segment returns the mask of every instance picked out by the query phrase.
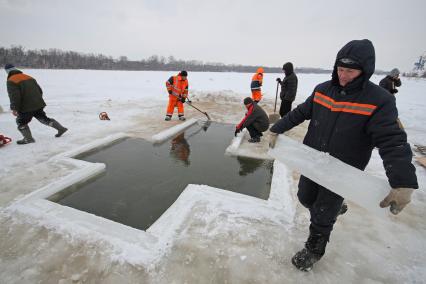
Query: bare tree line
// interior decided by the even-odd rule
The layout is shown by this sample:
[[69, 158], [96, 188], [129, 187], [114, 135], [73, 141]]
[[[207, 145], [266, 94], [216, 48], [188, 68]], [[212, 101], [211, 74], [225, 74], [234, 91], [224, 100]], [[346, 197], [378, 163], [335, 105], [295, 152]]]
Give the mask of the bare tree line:
[[[8, 63], [14, 64], [16, 66], [22, 68], [47, 69], [82, 69], [105, 70], [152, 70], [171, 71], [182, 70], [208, 72], [241, 72], [254, 73], [259, 66], [254, 66], [217, 63], [207, 63], [197, 60], [183, 60], [177, 59], [172, 56], [167, 57], [154, 55], [139, 61], [128, 60], [127, 56], [120, 56], [118, 59], [100, 54], [87, 54], [71, 51], [63, 51], [58, 49], [26, 50], [21, 46], [11, 46], [10, 48], [0, 47], [0, 64], [3, 66]], [[327, 70], [318, 68], [296, 68], [296, 72], [303, 73], [331, 73], [331, 70]], [[265, 73], [282, 73], [281, 67], [264, 67]]]
[[422, 70], [424, 71], [415, 71], [403, 73], [404, 78], [405, 77], [422, 78], [426, 78], [426, 71]]

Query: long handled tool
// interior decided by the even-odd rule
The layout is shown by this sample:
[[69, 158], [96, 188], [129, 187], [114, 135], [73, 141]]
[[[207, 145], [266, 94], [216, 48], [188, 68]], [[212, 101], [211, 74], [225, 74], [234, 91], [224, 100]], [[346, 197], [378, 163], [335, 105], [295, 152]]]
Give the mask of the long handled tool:
[[191, 104], [193, 103], [189, 101], [186, 101], [187, 104], [195, 109], [200, 112], [204, 114], [208, 118], [209, 122], [211, 119], [207, 113], [208, 112], [204, 112], [198, 108]]
[[[198, 108], [193, 105], [192, 106], [192, 102], [188, 100], [186, 100], [185, 103], [187, 103], [187, 104], [195, 109], [200, 112], [204, 114], [208, 119], [209, 122], [211, 119], [207, 113], [208, 112], [204, 112]], [[180, 97], [176, 96], [177, 95], [171, 94], [174, 96], [179, 100], [180, 100]]]
[[277, 99], [278, 96], [279, 82], [277, 82], [276, 94], [275, 101], [274, 109], [274, 113], [269, 115], [269, 119], [270, 123], [274, 123], [280, 119], [280, 115], [276, 113]]

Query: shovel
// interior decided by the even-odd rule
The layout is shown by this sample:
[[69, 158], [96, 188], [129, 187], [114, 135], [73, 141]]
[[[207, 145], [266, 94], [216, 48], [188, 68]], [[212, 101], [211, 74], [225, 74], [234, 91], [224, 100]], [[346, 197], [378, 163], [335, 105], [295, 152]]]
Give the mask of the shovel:
[[186, 101], [187, 104], [192, 107], [198, 111], [202, 113], [207, 116], [208, 121], [212, 120], [211, 119], [207, 113], [208, 112], [204, 112], [198, 108], [191, 104], [193, 103], [189, 101]]
[[[186, 103], [190, 106], [197, 110], [198, 111], [202, 113], [207, 116], [208, 121], [211, 121], [211, 119], [207, 113], [208, 112], [204, 112], [198, 108], [193, 105], [192, 106], [192, 102], [187, 100], [184, 102]], [[175, 96], [179, 101], [179, 97], [173, 94], [173, 96]]]
[[279, 114], [276, 113], [277, 99], [279, 86], [279, 82], [277, 82], [276, 94], [275, 101], [274, 109], [274, 113], [269, 115], [269, 120], [270, 124], [272, 124], [276, 122], [281, 118]]

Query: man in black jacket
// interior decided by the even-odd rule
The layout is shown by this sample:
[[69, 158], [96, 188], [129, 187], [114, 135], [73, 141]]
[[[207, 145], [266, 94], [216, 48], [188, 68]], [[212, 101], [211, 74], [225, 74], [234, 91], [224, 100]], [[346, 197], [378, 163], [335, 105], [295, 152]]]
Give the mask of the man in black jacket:
[[[303, 103], [271, 127], [270, 131], [276, 134], [271, 141], [272, 148], [277, 134], [283, 133], [306, 120], [311, 120], [303, 143], [320, 151], [328, 153], [332, 156], [346, 163], [359, 169], [364, 170], [370, 160], [373, 148], [378, 147], [390, 185], [390, 192], [380, 204], [381, 208], [390, 206], [391, 213], [397, 214], [410, 202], [413, 189], [418, 188], [415, 167], [411, 164], [412, 152], [405, 132], [398, 127], [397, 120], [397, 112], [394, 96], [389, 96], [388, 92], [373, 83], [369, 80], [375, 70], [375, 52], [372, 44], [368, 39], [350, 41], [338, 52], [334, 66], [331, 80], [316, 86], [311, 96]], [[299, 183], [298, 197], [300, 202], [309, 209], [311, 217], [310, 233], [304, 248], [293, 256], [292, 262], [299, 270], [308, 271], [324, 255], [326, 246], [343, 201], [342, 197], [301, 175]]]
[[268, 116], [264, 110], [256, 103], [255, 104], [250, 97], [246, 97], [243, 102], [247, 110], [247, 112], [245, 116], [242, 120], [236, 127], [235, 136], [246, 127], [251, 137], [248, 141], [251, 143], [256, 143], [260, 142], [260, 137], [263, 136], [262, 132], [266, 131], [269, 127], [269, 120]]
[[284, 80], [281, 80], [281, 78], [276, 78], [277, 82], [281, 85], [281, 90], [280, 94], [281, 104], [279, 112], [281, 117], [284, 117], [287, 113], [291, 111], [292, 103], [295, 99], [297, 91], [298, 81], [296, 74], [294, 73], [293, 64], [290, 62], [288, 62], [283, 65], [283, 70], [285, 74]]
[[394, 95], [395, 94], [399, 91], [395, 88], [401, 86], [401, 81], [399, 77], [400, 72], [399, 71], [397, 68], [395, 68], [390, 71], [389, 75], [388, 75], [380, 81], [379, 86], [385, 89], [389, 92]]
[[21, 71], [17, 69], [11, 64], [6, 64], [5, 69], [8, 75], [7, 80], [7, 88], [10, 101], [10, 105], [13, 115], [17, 117], [16, 120], [18, 127], [18, 129], [24, 137], [22, 140], [18, 140], [16, 144], [26, 144], [36, 142], [33, 138], [28, 124], [32, 119], [34, 117], [44, 124], [54, 128], [58, 131], [55, 137], [60, 137], [67, 129], [60, 124], [55, 120], [47, 117], [43, 109], [46, 105], [42, 97], [43, 92], [41, 88], [38, 84], [35, 79], [25, 74]]

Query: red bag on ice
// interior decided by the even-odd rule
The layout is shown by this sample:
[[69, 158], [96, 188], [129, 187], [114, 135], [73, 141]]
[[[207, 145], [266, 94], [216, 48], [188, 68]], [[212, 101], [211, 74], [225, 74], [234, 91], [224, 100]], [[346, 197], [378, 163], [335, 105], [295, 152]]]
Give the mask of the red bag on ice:
[[4, 136], [0, 134], [0, 147], [1, 147], [11, 142], [12, 140], [11, 138]]

